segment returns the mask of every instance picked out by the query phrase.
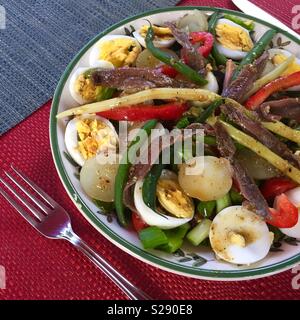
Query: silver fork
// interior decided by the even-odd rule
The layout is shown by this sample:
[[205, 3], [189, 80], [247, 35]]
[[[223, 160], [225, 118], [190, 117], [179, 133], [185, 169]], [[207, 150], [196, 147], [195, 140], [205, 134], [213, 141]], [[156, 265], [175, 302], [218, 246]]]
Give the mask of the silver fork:
[[[102, 257], [95, 252], [92, 248], [76, 235], [72, 229], [70, 217], [66, 211], [39, 187], [21, 172], [11, 166], [16, 175], [17, 175], [39, 195], [39, 197], [31, 193], [25, 188], [9, 173], [5, 172], [6, 175], [20, 190], [16, 191], [11, 184], [0, 178], [0, 180], [7, 188], [34, 216], [32, 216], [0, 186], [0, 193], [33, 227], [46, 237], [52, 239], [62, 239], [67, 240], [83, 253], [97, 266], [132, 300], [151, 300], [151, 297], [138, 288], [116, 270]], [[23, 197], [20, 192], [21, 190], [40, 210], [39, 210]]]

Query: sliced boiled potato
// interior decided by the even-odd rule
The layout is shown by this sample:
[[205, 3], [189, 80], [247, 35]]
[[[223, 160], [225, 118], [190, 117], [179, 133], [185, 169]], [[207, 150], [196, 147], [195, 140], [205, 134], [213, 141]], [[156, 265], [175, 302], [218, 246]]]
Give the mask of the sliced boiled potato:
[[[155, 68], [160, 66], [164, 64], [163, 63], [152, 55], [152, 54], [148, 49], [144, 49], [138, 56], [136, 62], [136, 67], [143, 68]], [[175, 59], [179, 59], [176, 53], [173, 51], [169, 49], [163, 48], [161, 50], [167, 53], [172, 57]]]
[[242, 165], [247, 171], [250, 176], [254, 179], [262, 180], [267, 179], [274, 178], [272, 177], [280, 176], [280, 172], [266, 160], [261, 157], [248, 148], [243, 148], [237, 152], [236, 156]]
[[232, 170], [229, 161], [224, 158], [219, 158], [211, 156], [202, 156], [200, 157], [192, 158], [187, 163], [180, 165], [178, 177], [179, 184], [185, 193], [191, 197], [196, 198], [202, 201], [208, 201], [220, 199], [228, 193], [232, 186]]
[[207, 31], [208, 29], [208, 20], [206, 14], [196, 9], [185, 15], [177, 21], [177, 26], [178, 28], [186, 31], [187, 32], [196, 32]]
[[80, 183], [83, 189], [87, 195], [94, 199], [99, 200], [105, 202], [114, 202], [114, 192], [115, 178], [117, 173], [118, 167], [118, 160], [114, 163], [105, 163], [104, 161], [100, 161], [95, 157], [87, 160], [84, 164], [80, 172]]

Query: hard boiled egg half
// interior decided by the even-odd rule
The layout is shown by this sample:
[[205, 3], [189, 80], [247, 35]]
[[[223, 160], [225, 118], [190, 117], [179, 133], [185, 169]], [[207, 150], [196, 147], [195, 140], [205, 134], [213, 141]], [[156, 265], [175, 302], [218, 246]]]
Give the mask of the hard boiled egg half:
[[[91, 76], [92, 68], [88, 68], [78, 67], [74, 72], [71, 77], [69, 84], [69, 89], [70, 93], [74, 100], [80, 104], [85, 104], [97, 101], [101, 95], [101, 91], [106, 90], [100, 86], [95, 86], [92, 81]], [[114, 69], [114, 66], [110, 62], [99, 60], [97, 63], [97, 69]]]
[[260, 217], [253, 212], [241, 206], [232, 206], [224, 209], [219, 213], [217, 214], [212, 223], [209, 235], [211, 246], [217, 257], [230, 263], [246, 265], [256, 262], [264, 258], [269, 252], [273, 239], [273, 234], [269, 232], [267, 225]]
[[281, 232], [290, 237], [300, 239], [300, 195], [300, 187], [298, 187], [286, 192], [286, 194], [288, 198], [298, 209], [299, 216], [297, 224], [291, 228], [280, 228]]
[[[292, 53], [286, 50], [280, 49], [275, 49], [277, 48], [273, 49], [268, 50], [268, 51], [270, 55], [270, 60], [274, 67], [278, 66], [280, 64], [286, 60], [288, 58], [293, 55]], [[300, 59], [296, 57], [292, 63], [289, 66], [283, 73], [281, 76], [287, 76], [296, 72], [300, 72]], [[287, 89], [289, 91], [298, 91], [300, 90], [300, 86], [297, 86]]]
[[92, 158], [101, 153], [109, 155], [110, 152], [115, 153], [118, 145], [118, 136], [113, 125], [107, 119], [94, 115], [83, 115], [75, 118], [68, 122], [65, 133], [65, 143], [67, 150], [70, 155], [78, 165], [83, 166], [86, 160]]
[[217, 80], [215, 76], [212, 72], [208, 72], [206, 78], [206, 80], [209, 82], [204, 86], [201, 88], [215, 93], [218, 93], [219, 89], [219, 86]]
[[[172, 34], [171, 29], [167, 27], [152, 26], [154, 33], [154, 38], [153, 43], [155, 47], [162, 48], [167, 48], [171, 46], [175, 43], [175, 39]], [[146, 49], [146, 45], [145, 40], [149, 27], [150, 26], [144, 25], [138, 31], [134, 31], [133, 34], [137, 41]]]
[[175, 228], [188, 222], [194, 217], [194, 205], [192, 199], [185, 194], [178, 183], [177, 175], [172, 172], [164, 169], [157, 185], [157, 197], [160, 205], [170, 214], [158, 213], [153, 210], [146, 205], [143, 199], [143, 195], [142, 191], [143, 185], [143, 180], [138, 180], [134, 189], [134, 200], [135, 206], [142, 219], [150, 226], [156, 226], [162, 229], [170, 229]]
[[130, 66], [134, 64], [139, 54], [142, 50], [140, 45], [138, 41], [134, 38], [129, 36], [121, 35], [107, 35], [100, 39], [94, 46], [91, 50], [89, 58], [90, 66], [95, 66], [99, 60], [103, 60], [107, 61], [111, 63], [116, 67], [121, 67]]
[[219, 51], [221, 53], [227, 57], [236, 60], [242, 60], [253, 47], [253, 42], [251, 38], [248, 30], [237, 24], [227, 19], [219, 19], [216, 26], [216, 32], [217, 42], [216, 44]]

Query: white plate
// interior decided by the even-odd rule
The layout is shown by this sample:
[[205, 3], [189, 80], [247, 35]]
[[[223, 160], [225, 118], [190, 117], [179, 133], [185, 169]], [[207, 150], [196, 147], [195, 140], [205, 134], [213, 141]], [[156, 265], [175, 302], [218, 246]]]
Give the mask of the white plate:
[[[214, 255], [210, 250], [200, 247], [196, 248], [185, 245], [178, 254], [173, 255], [154, 250], [144, 251], [135, 232], [120, 227], [115, 218], [104, 216], [93, 203], [89, 197], [84, 194], [76, 177], [76, 169], [64, 155], [65, 148], [64, 141], [64, 135], [66, 120], [56, 121], [56, 114], [76, 105], [68, 90], [70, 76], [75, 68], [88, 66], [88, 59], [91, 48], [102, 36], [109, 34], [124, 34], [124, 28], [131, 25], [138, 26], [145, 22], [141, 19], [147, 19], [154, 23], [159, 24], [163, 22], [175, 20], [192, 10], [196, 8], [205, 12], [210, 13], [218, 9], [209, 7], [175, 7], [171, 8], [156, 10], [132, 17], [114, 25], [91, 40], [76, 56], [68, 66], [63, 75], [57, 87], [53, 101], [50, 118], [50, 132], [52, 153], [57, 170], [67, 192], [80, 211], [97, 230], [117, 246], [137, 258], [162, 269], [183, 275], [198, 278], [214, 280], [244, 280], [267, 276], [290, 268], [300, 262], [300, 246], [293, 246], [284, 242], [278, 252], [270, 252], [266, 258], [254, 265], [241, 267], [216, 260]], [[274, 46], [285, 44], [284, 48], [296, 54], [300, 52], [299, 47], [300, 41], [280, 29], [273, 41]], [[222, 10], [226, 13], [233, 14], [248, 19], [254, 20], [256, 26], [255, 38], [258, 39], [267, 29], [276, 27], [239, 12]]]

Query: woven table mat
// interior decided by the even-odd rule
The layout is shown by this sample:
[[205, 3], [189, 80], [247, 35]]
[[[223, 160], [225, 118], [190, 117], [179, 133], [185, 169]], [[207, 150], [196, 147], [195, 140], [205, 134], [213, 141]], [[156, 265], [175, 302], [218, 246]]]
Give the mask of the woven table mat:
[[3, 21], [3, 7], [5, 11], [6, 22], [5, 29], [0, 29], [0, 135], [18, 123], [51, 98], [59, 79], [65, 68], [75, 54], [86, 42], [109, 26], [125, 18], [150, 9], [175, 5], [179, 0], [131, 0], [127, 1], [117, 0], [112, 1], [108, 0], [53, 0], [49, 1], [39, 0], [1, 0], [2, 9], [0, 13], [0, 20]]
[[[264, 279], [236, 282], [231, 281], [227, 282], [196, 280], [172, 274], [148, 265], [128, 255], [112, 244], [97, 232], [82, 216], [76, 209], [64, 190], [55, 169], [52, 159], [49, 145], [48, 128], [50, 101], [30, 117], [0, 139], [0, 169], [8, 170], [11, 163], [21, 170], [35, 181], [70, 213], [73, 221], [75, 231], [109, 261], [116, 268], [137, 285], [153, 297], [159, 299], [261, 299], [300, 299], [300, 290], [292, 289], [292, 279], [296, 276], [290, 270]], [[91, 263], [66, 242], [49, 240], [41, 236], [22, 219], [4, 200], [0, 197], [0, 266], [5, 267], [7, 279], [5, 291], [0, 289], [0, 300], [15, 299], [125, 299], [123, 293], [114, 285]], [[282, 1], [276, 2], [276, 6], [268, 1], [256, 0], [255, 3], [276, 16], [289, 25], [292, 17], [291, 8], [297, 1]], [[185, 0], [180, 4], [191, 5], [207, 5], [223, 7], [234, 9], [230, 1], [222, 0], [213, 1]]]
[[[249, 281], [235, 282], [206, 281], [193, 279], [168, 273], [146, 264], [126, 254], [98, 233], [77, 210], [64, 190], [54, 167], [48, 142], [48, 125], [50, 102], [14, 129], [3, 136], [0, 141], [0, 168], [10, 171], [9, 167], [12, 163], [23, 172], [30, 177], [69, 212], [73, 221], [74, 231], [108, 260], [112, 266], [154, 298], [161, 299], [300, 299], [300, 290], [292, 290], [292, 278], [296, 276], [290, 271], [266, 278]], [[5, 290], [0, 290], [0, 299], [125, 299], [124, 294], [99, 270], [74, 248], [66, 242], [46, 239], [40, 235], [7, 203], [0, 196], [0, 263], [6, 270], [7, 281]]]

